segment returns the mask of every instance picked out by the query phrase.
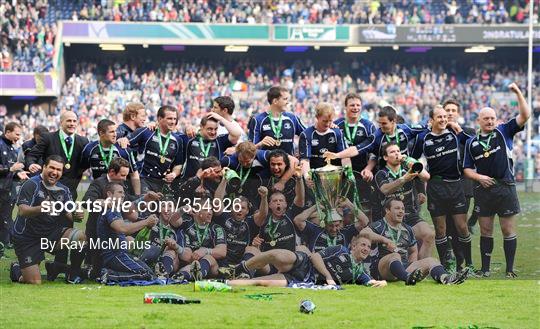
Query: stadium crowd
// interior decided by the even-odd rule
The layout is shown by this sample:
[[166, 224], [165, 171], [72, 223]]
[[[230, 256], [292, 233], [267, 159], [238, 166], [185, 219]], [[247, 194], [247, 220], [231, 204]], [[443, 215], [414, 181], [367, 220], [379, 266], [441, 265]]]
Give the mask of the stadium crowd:
[[[490, 277], [491, 254], [494, 247], [493, 226], [495, 215], [500, 218], [506, 264], [506, 278], [517, 278], [513, 265], [517, 247], [515, 220], [521, 210], [516, 190], [513, 151], [514, 136], [522, 130], [532, 114], [518, 85], [513, 82], [506, 87], [513, 95], [519, 111], [502, 120], [500, 112], [486, 106], [477, 111], [479, 131], [460, 124], [461, 104], [454, 99], [440, 100], [429, 112], [429, 124], [403, 123], [393, 105], [378, 105], [373, 121], [363, 117], [363, 97], [349, 91], [341, 102], [344, 108], [338, 117], [334, 104], [320, 101], [315, 107], [315, 117], [306, 125], [291, 109], [290, 87], [273, 86], [266, 91], [266, 108], [250, 115], [247, 137], [233, 116], [236, 108], [233, 98], [221, 95], [212, 99], [211, 110], [198, 113], [200, 123], [179, 126], [178, 108], [166, 104], [150, 110], [142, 103], [130, 102], [123, 107], [121, 123], [105, 118], [91, 122], [99, 134], [95, 141], [79, 134], [78, 112], [65, 108], [60, 114], [59, 129], [51, 132], [45, 127], [35, 127], [33, 139], [25, 142], [21, 153], [15, 147], [25, 127], [16, 122], [6, 123], [0, 145], [2, 154], [0, 215], [4, 220], [0, 228], [1, 248], [13, 246], [17, 259], [10, 267], [11, 281], [38, 284], [42, 282], [39, 266], [46, 252], [56, 255], [54, 260], [44, 263], [50, 282], [63, 272], [68, 283], [76, 284], [90, 278], [106, 284], [158, 279], [179, 282], [218, 278], [232, 285], [285, 286], [298, 283], [386, 286], [387, 281], [400, 281], [412, 286], [430, 275], [439, 284], [459, 285], [470, 277]], [[480, 229], [480, 270], [473, 265], [471, 231], [478, 221]], [[77, 188], [86, 169], [94, 177], [79, 206], [68, 207], [78, 196]], [[421, 216], [420, 208], [426, 202], [435, 230]], [[72, 224], [84, 220], [83, 206], [89, 212], [85, 232]], [[14, 203], [19, 208], [15, 222], [10, 221]], [[474, 196], [474, 214], [468, 219], [468, 208]], [[435, 246], [440, 259], [431, 257]], [[326, 190], [339, 183], [339, 190]], [[165, 202], [150, 208], [151, 202]], [[55, 244], [66, 239], [70, 244]], [[427, 165], [420, 164], [423, 156]]]
[[54, 42], [57, 31], [56, 22], [60, 20], [139, 21], [219, 23], [308, 24], [452, 24], [481, 24], [526, 23], [528, 19], [527, 1], [522, 0], [509, 2], [487, 0], [463, 1], [403, 1], [399, 2], [367, 1], [346, 1], [344, 4], [335, 0], [297, 1], [173, 1], [169, 0], [153, 1], [70, 1], [58, 0], [54, 1], [32, 0], [30, 1], [1, 1], [0, 6], [1, 45], [0, 52], [0, 71], [11, 72], [45, 72], [51, 70], [54, 53]]

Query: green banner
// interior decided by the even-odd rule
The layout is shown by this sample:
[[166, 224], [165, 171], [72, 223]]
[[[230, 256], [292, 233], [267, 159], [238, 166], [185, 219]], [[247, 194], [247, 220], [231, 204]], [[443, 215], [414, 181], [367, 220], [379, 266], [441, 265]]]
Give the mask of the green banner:
[[350, 34], [350, 30], [349, 26], [319, 25], [274, 25], [274, 31], [273, 40], [280, 41], [336, 41], [345, 42], [349, 40]]

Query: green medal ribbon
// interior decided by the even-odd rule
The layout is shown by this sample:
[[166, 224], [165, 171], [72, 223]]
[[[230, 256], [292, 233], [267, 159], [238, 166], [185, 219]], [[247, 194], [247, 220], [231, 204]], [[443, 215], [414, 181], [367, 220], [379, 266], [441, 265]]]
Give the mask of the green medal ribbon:
[[108, 169], [109, 167], [110, 162], [111, 162], [113, 157], [114, 145], [111, 145], [109, 151], [108, 157], [106, 157], [105, 153], [101, 145], [102, 144], [98, 142], [98, 146], [102, 159], [105, 163], [106, 168]]
[[159, 152], [160, 156], [164, 157], [165, 154], [171, 138], [171, 133], [170, 130], [167, 134], [166, 139], [164, 145], [162, 141], [162, 136], [160, 131], [158, 127], [157, 132], [158, 139], [159, 145]]
[[241, 165], [240, 168], [240, 172], [239, 174], [241, 182], [240, 186], [243, 186], [247, 179], [249, 175], [252, 168], [252, 167], [249, 168], [246, 173], [244, 177], [243, 173], [243, 169], [244, 169]]
[[199, 138], [200, 148], [205, 157], [208, 157], [208, 155], [210, 151], [211, 146], [211, 142], [206, 145], [204, 143], [202, 136], [199, 136]]
[[386, 220], [387, 219], [384, 219], [386, 227], [388, 230], [390, 234], [390, 236], [396, 247], [398, 247], [398, 243], [401, 237], [401, 236], [402, 231], [398, 227], [397, 232], [392, 228], [390, 226]]
[[480, 140], [480, 131], [477, 136], [478, 143], [482, 146], [484, 151], [488, 151], [491, 147], [490, 144], [491, 138], [495, 136], [495, 132], [491, 132], [488, 137], [487, 142], [484, 142]]
[[271, 128], [274, 133], [275, 137], [275, 139], [279, 140], [281, 137], [281, 133], [283, 116], [280, 113], [279, 120], [277, 126], [275, 125], [273, 117], [272, 118], [271, 113], [269, 113], [268, 116], [270, 120]]
[[[399, 134], [396, 127], [396, 130], [395, 128], [394, 133], [396, 145], [401, 148], [400, 146], [399, 139]], [[385, 133], [385, 137], [388, 143], [391, 143], [392, 141], [392, 137], [386, 134]]]
[[196, 224], [195, 226], [196, 230], [197, 240], [199, 247], [199, 248], [203, 246], [202, 245], [208, 233], [209, 225], [206, 225], [205, 229], [204, 227], [204, 231], [201, 237], [201, 230], [199, 230], [199, 226]]
[[352, 255], [350, 255], [352, 268], [353, 283], [356, 283], [361, 274], [365, 272], [364, 267], [362, 262], [356, 263]]
[[69, 150], [68, 152], [65, 140], [68, 136], [66, 136], [64, 132], [61, 129], [59, 134], [61, 145], [65, 154], [68, 164], [70, 161], [73, 153], [75, 142], [74, 137], [73, 139]]
[[349, 124], [348, 124], [345, 119], [344, 125], [344, 129], [346, 141], [347, 140], [351, 146], [352, 145], [354, 144], [354, 139], [356, 136], [357, 131], [360, 121], [357, 121], [353, 129], [352, 134], [349, 129]]
[[401, 165], [397, 172], [394, 172], [390, 167], [386, 166], [387, 170], [388, 168], [389, 173], [394, 180], [398, 179], [402, 176]]
[[280, 223], [279, 224], [279, 220], [275, 225], [275, 227], [273, 227], [273, 219], [271, 215], [270, 217], [267, 226], [269, 229], [268, 233], [271, 239], [274, 240], [274, 237], [276, 233]]
[[326, 238], [327, 244], [328, 247], [332, 246], [336, 246], [337, 244], [337, 236], [332, 239], [330, 238], [329, 234], [326, 234]]

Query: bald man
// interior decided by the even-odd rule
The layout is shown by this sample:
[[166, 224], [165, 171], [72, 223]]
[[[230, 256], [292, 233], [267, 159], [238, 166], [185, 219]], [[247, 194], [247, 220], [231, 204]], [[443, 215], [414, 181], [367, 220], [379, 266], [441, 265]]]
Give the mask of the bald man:
[[475, 201], [475, 210], [478, 214], [481, 235], [480, 242], [480, 248], [482, 263], [482, 269], [476, 273], [482, 277], [490, 277], [490, 263], [493, 246], [493, 227], [495, 214], [499, 216], [500, 224], [504, 240], [504, 249], [506, 261], [506, 278], [516, 278], [513, 267], [517, 244], [515, 217], [520, 211], [520, 207], [515, 186], [514, 172], [512, 155], [514, 135], [522, 130], [530, 116], [530, 110], [522, 93], [516, 84], [512, 83], [508, 87], [517, 97], [519, 109], [519, 114], [508, 122], [497, 125], [497, 116], [495, 110], [491, 108], [483, 108], [480, 112], [477, 122], [480, 127], [479, 133], [468, 140], [465, 147], [464, 164], [464, 170], [465, 176], [475, 181], [474, 195]]
[[60, 155], [65, 161], [61, 182], [69, 188], [74, 200], [77, 199], [76, 189], [82, 177], [82, 171], [79, 170], [81, 162], [81, 155], [85, 145], [89, 142], [87, 138], [76, 134], [78, 123], [77, 115], [71, 111], [66, 111], [61, 114], [60, 130], [50, 133], [45, 133], [37, 144], [31, 149], [26, 157], [25, 162], [26, 166], [31, 173], [36, 173], [41, 171], [40, 160], [44, 160], [51, 155]]

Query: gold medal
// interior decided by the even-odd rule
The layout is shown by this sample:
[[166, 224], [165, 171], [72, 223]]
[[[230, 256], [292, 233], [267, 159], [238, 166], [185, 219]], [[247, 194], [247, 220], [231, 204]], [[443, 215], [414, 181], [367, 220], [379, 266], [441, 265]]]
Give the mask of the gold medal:
[[400, 200], [404, 200], [404, 195], [402, 194], [400, 194], [399, 197]]
[[165, 158], [166, 157], [162, 156], [160, 158], [160, 163], [164, 164], [165, 162]]
[[484, 157], [487, 158], [490, 156], [490, 152], [489, 151], [485, 151], [487, 152], [484, 152]]
[[281, 140], [277, 140], [275, 144], [277, 145], [275, 146], [280, 146], [281, 144]]
[[275, 247], [276, 246], [276, 242], [277, 241], [273, 240], [269, 242], [269, 244], [271, 247]]
[[71, 164], [70, 163], [66, 163], [65, 166], [65, 168], [69, 170], [71, 168]]
[[243, 191], [243, 189], [241, 188], [239, 188], [238, 193], [242, 193]]

